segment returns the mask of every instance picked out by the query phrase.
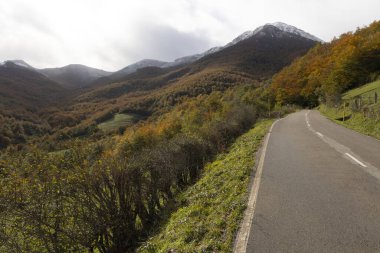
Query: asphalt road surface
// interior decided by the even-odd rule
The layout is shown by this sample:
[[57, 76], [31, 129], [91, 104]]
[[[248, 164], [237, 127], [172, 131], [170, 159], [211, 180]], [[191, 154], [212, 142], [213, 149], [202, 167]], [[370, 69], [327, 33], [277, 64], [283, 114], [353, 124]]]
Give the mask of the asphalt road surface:
[[380, 252], [380, 141], [360, 134], [331, 122], [316, 111], [303, 111], [292, 114], [276, 123], [272, 131], [267, 147], [257, 200], [247, 246], [248, 253], [274, 252]]

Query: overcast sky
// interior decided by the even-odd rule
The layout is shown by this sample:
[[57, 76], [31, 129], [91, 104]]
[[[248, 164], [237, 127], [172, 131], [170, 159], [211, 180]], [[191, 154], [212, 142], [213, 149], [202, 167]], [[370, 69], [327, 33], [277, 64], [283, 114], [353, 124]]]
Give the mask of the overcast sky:
[[139, 60], [149, 58], [170, 61], [179, 57], [204, 51], [211, 47], [225, 44], [246, 30], [251, 30], [266, 23], [280, 21], [293, 25], [327, 41], [340, 34], [367, 25], [380, 18], [380, 0], [228, 0], [29, 0], [0, 0], [0, 61], [11, 59], [23, 59], [37, 68], [64, 66], [73, 62], [113, 71]]

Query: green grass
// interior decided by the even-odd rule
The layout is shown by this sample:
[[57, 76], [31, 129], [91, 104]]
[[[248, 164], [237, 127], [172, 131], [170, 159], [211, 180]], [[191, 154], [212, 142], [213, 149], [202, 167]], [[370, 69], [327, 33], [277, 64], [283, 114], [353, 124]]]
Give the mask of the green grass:
[[[379, 80], [349, 91], [343, 94], [342, 97], [346, 106], [343, 110], [343, 106], [332, 108], [325, 105], [320, 105], [320, 111], [326, 116], [337, 123], [361, 133], [380, 139], [380, 98], [376, 105], [375, 103], [375, 91], [379, 97], [380, 95], [380, 80]], [[358, 110], [358, 107], [354, 99], [360, 96], [361, 98], [361, 105]], [[343, 119], [343, 115], [346, 116], [350, 116], [348, 120], [342, 121], [337, 119]], [[372, 114], [368, 114], [371, 110]], [[365, 116], [367, 113], [368, 118]], [[370, 118], [369, 115], [373, 115]]]
[[245, 134], [238, 138], [227, 153], [219, 155], [216, 160], [205, 167], [202, 177], [194, 185], [190, 187], [183, 193], [178, 196], [177, 203], [181, 203], [177, 211], [173, 212], [167, 222], [163, 225], [155, 236], [151, 238], [142, 246], [137, 251], [141, 253], [162, 252], [167, 252], [172, 249], [177, 253], [184, 252], [232, 252], [233, 241], [244, 211], [246, 207], [250, 174], [253, 168], [255, 160], [255, 153], [258, 149], [273, 120], [266, 120], [257, 123], [255, 127]]
[[374, 93], [377, 92], [377, 93], [380, 97], [380, 80], [365, 85], [355, 89], [353, 89], [343, 94], [342, 99], [345, 100], [349, 100], [354, 98], [355, 97], [359, 96], [359, 95], [363, 97], [363, 99], [367, 99], [369, 97], [374, 97]]
[[115, 114], [113, 119], [106, 121], [102, 123], [98, 124], [98, 129], [99, 127], [102, 131], [107, 132], [118, 130], [121, 127], [125, 127], [130, 125], [137, 120], [137, 116], [132, 114]]
[[335, 122], [346, 127], [354, 130], [363, 134], [371, 136], [380, 139], [380, 119], [371, 118], [365, 117], [363, 113], [359, 112], [353, 112], [346, 108], [346, 115], [350, 114], [351, 118], [343, 122], [336, 119], [343, 117], [343, 108], [332, 108], [325, 105], [320, 105], [320, 109], [321, 113]]
[[[380, 80], [362, 86], [358, 88], [348, 91], [342, 95], [342, 98], [345, 102], [346, 106], [343, 110], [342, 106], [336, 108], [332, 108], [325, 105], [321, 105], [319, 109], [324, 115], [339, 124], [352, 129], [363, 134], [371, 136], [380, 139], [380, 113], [372, 113], [372, 117], [367, 117], [364, 115], [370, 111], [375, 112], [380, 112], [380, 100], [374, 105], [375, 97], [375, 91], [380, 97]], [[355, 98], [360, 96], [362, 105], [359, 111], [355, 105]], [[344, 116], [350, 115], [350, 118], [344, 121], [338, 120]], [[355, 110], [350, 108], [356, 108]]]

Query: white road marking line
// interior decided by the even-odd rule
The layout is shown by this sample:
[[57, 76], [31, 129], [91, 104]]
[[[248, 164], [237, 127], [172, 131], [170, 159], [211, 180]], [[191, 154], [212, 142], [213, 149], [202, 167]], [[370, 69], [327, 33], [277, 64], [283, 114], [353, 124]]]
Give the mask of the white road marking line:
[[316, 132], [317, 135], [322, 138], [325, 136], [319, 132]]
[[310, 111], [307, 111], [305, 114], [306, 123], [309, 129], [310, 127], [311, 129], [311, 124], [310, 124], [308, 116]]
[[349, 157], [358, 164], [363, 167], [368, 167], [366, 165], [356, 158], [350, 154], [349, 153], [345, 153], [345, 155]]
[[[349, 148], [339, 143], [333, 139], [328, 137], [329, 136], [324, 136], [320, 133], [315, 130], [311, 127], [309, 127], [309, 130], [315, 134], [319, 135], [323, 141], [333, 148], [347, 159], [349, 159], [353, 161], [358, 165], [363, 168], [364, 171], [371, 175], [380, 180], [380, 169], [367, 162], [363, 162], [359, 160], [359, 159], [355, 157], [356, 155]], [[306, 114], [306, 117], [308, 121], [308, 114]]]
[[272, 130], [276, 123], [280, 121], [281, 119], [274, 122], [271, 127], [268, 133], [264, 142], [259, 161], [258, 166], [254, 178], [253, 184], [250, 192], [247, 206], [242, 223], [237, 235], [233, 252], [236, 253], [246, 253], [247, 249], [247, 246], [252, 225], [253, 221], [254, 213], [258, 195], [264, 163], [265, 158], [266, 154], [266, 151]]

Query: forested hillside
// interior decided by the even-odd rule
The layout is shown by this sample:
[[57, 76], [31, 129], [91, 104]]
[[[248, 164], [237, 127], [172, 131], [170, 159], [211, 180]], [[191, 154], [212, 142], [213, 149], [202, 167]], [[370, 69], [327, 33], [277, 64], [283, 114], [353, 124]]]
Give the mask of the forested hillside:
[[96, 129], [96, 125], [112, 118], [115, 113], [127, 113], [136, 115], [140, 118], [145, 118], [166, 112], [176, 105], [181, 103], [187, 99], [202, 94], [208, 94], [214, 91], [223, 91], [231, 87], [242, 84], [253, 84], [259, 86], [261, 82], [269, 79], [277, 72], [285, 66], [291, 63], [293, 59], [304, 54], [318, 42], [293, 34], [284, 32], [272, 25], [265, 25], [260, 33], [214, 53], [210, 54], [191, 64], [169, 68], [150, 67], [141, 69], [119, 80], [104, 84], [97, 84], [94, 88], [87, 90], [75, 97], [64, 107], [64, 111], [72, 115], [72, 122], [67, 121], [65, 126], [72, 126], [58, 132], [56, 136], [76, 136], [85, 135]]
[[358, 28], [356, 32], [352, 32], [346, 33], [335, 39], [329, 43], [319, 44], [312, 49], [304, 56], [297, 59], [289, 66], [285, 68], [273, 77], [272, 90], [278, 103], [283, 104], [295, 104], [314, 106], [321, 102], [326, 102], [330, 104], [339, 104], [341, 94], [349, 89], [363, 85], [371, 81], [377, 80], [380, 76], [380, 21], [376, 21], [367, 27], [362, 28]]
[[[152, 67], [141, 68], [115, 81], [111, 79], [100, 78], [89, 86], [88, 82], [101, 71], [83, 66], [71, 65], [67, 67], [55, 69], [47, 69], [51, 77], [58, 81], [64, 78], [65, 82], [69, 80], [75, 82], [69, 85], [65, 84], [66, 89], [52, 94], [46, 87], [44, 82], [48, 82], [48, 89], [54, 89], [59, 84], [42, 75], [32, 68], [26, 69], [18, 66], [17, 70], [29, 73], [40, 78], [33, 81], [36, 85], [20, 80], [20, 76], [16, 73], [10, 76], [15, 84], [9, 87], [5, 82], [0, 82], [0, 89], [6, 88], [2, 95], [8, 99], [0, 101], [8, 112], [0, 112], [3, 122], [0, 134], [2, 141], [1, 148], [17, 144], [20, 149], [26, 142], [33, 142], [49, 151], [64, 149], [72, 144], [65, 145], [64, 141], [79, 137], [86, 138], [93, 136], [97, 138], [110, 134], [102, 126], [113, 119], [115, 115], [123, 115], [132, 119], [121, 124], [119, 129], [114, 125], [112, 134], [122, 133], [124, 129], [142, 120], [156, 117], [171, 110], [188, 99], [216, 91], [224, 91], [229, 88], [239, 85], [248, 84], [259, 87], [274, 74], [285, 66], [291, 63], [293, 59], [305, 53], [318, 42], [298, 35], [286, 32], [272, 25], [264, 25], [259, 33], [208, 55], [194, 62], [166, 68]], [[13, 95], [16, 87], [24, 95], [38, 88], [40, 93], [21, 108], [23, 113], [16, 112], [15, 104], [6, 103]], [[24, 122], [30, 122], [34, 130], [30, 131]], [[25, 101], [25, 96], [19, 96], [16, 102]], [[78, 85], [82, 77], [87, 81], [82, 85]], [[81, 89], [67, 88], [72, 86], [85, 88]]]
[[40, 112], [44, 107], [49, 106], [53, 107], [58, 104], [59, 100], [67, 94], [67, 90], [57, 83], [49, 79], [43, 75], [31, 69], [19, 66], [12, 62], [7, 62], [0, 67], [0, 149], [4, 148], [11, 144], [24, 144], [29, 136], [37, 136], [48, 133], [51, 128], [46, 120], [41, 117]]

